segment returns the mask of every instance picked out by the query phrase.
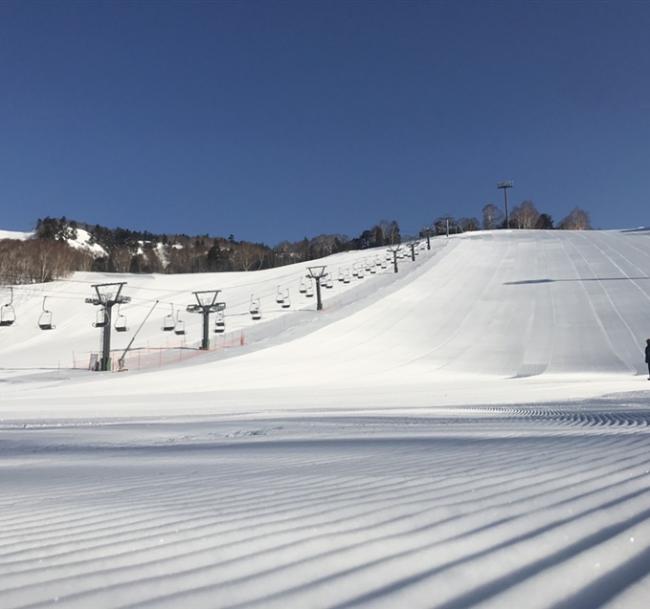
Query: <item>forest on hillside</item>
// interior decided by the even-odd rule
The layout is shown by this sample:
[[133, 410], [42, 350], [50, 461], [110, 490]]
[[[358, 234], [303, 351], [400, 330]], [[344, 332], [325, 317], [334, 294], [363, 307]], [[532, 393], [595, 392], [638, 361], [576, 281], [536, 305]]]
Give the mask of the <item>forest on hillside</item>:
[[34, 238], [22, 241], [9, 239], [0, 240], [0, 282], [7, 284], [44, 282], [67, 276], [75, 271], [94, 271], [124, 273], [185, 273], [247, 271], [264, 269], [321, 258], [338, 252], [386, 246], [425, 237], [485, 229], [559, 229], [582, 230], [592, 228], [588, 213], [577, 207], [556, 225], [549, 214], [539, 212], [532, 201], [525, 201], [512, 209], [506, 222], [504, 212], [491, 202], [482, 208], [482, 222], [475, 218], [458, 218], [448, 215], [438, 217], [416, 235], [403, 235], [396, 220], [381, 220], [352, 238], [341, 234], [325, 234], [296, 241], [284, 241], [274, 246], [235, 239], [234, 235], [218, 237], [208, 235], [164, 234], [87, 224], [62, 217], [37, 219]]

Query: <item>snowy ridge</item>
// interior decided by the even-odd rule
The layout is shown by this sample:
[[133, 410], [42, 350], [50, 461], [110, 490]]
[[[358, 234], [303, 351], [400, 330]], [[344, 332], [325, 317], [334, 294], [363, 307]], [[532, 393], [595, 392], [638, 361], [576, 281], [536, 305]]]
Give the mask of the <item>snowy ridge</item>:
[[16, 231], [4, 230], [0, 229], [0, 239], [24, 240], [31, 239], [34, 235], [33, 230], [32, 232]]

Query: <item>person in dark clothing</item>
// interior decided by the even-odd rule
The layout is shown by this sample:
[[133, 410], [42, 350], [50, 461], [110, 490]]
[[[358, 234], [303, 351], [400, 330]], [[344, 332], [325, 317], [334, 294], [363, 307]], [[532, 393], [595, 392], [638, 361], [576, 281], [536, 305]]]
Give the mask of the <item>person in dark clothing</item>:
[[648, 366], [648, 371], [649, 377], [648, 375], [648, 380], [650, 380], [650, 338], [646, 340], [648, 341], [647, 342], [645, 350], [645, 360]]

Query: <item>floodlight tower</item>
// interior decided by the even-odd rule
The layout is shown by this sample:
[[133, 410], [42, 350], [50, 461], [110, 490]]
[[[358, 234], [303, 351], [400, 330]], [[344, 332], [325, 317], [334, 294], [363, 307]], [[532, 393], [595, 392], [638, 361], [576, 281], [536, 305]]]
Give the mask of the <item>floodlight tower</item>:
[[102, 306], [104, 311], [104, 318], [102, 323], [95, 323], [96, 327], [101, 327], [103, 332], [102, 343], [102, 355], [99, 369], [102, 371], [108, 371], [111, 367], [110, 348], [111, 344], [112, 314], [112, 310], [113, 306], [127, 303], [131, 301], [130, 297], [121, 294], [123, 288], [126, 282], [120, 282], [116, 283], [111, 283], [95, 284], [91, 286], [96, 291], [96, 296], [85, 299], [85, 302], [97, 306]]
[[314, 266], [308, 267], [308, 273], [307, 277], [310, 277], [316, 281], [317, 305], [317, 310], [322, 310], [321, 287], [320, 283], [321, 279], [327, 276], [326, 266], [322, 265], [323, 266]]
[[397, 244], [399, 245], [394, 245], [388, 248], [388, 251], [392, 253], [393, 257], [393, 261], [394, 271], [396, 273], [398, 273], [398, 269], [397, 256], [398, 253], [401, 248], [401, 245]]
[[502, 181], [497, 183], [497, 188], [504, 191], [505, 218], [505, 227], [509, 229], [508, 199], [508, 193], [507, 195], [508, 189], [513, 188], [513, 181]]
[[206, 290], [202, 291], [195, 291], [193, 292], [198, 304], [191, 304], [186, 307], [186, 311], [190, 313], [200, 313], [203, 317], [203, 333], [201, 350], [209, 350], [210, 343], [209, 336], [209, 320], [210, 314], [216, 312], [225, 310], [226, 304], [223, 302], [217, 302], [216, 299], [221, 290]]

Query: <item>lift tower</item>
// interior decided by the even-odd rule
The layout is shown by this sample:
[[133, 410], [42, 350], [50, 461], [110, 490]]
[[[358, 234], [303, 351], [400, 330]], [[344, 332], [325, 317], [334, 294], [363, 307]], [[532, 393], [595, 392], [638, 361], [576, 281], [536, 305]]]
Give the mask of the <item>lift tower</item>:
[[209, 320], [210, 314], [216, 312], [225, 310], [226, 304], [223, 302], [217, 302], [217, 297], [221, 290], [205, 290], [193, 292], [198, 304], [191, 304], [186, 307], [186, 311], [190, 313], [200, 313], [203, 317], [203, 333], [201, 350], [209, 350], [210, 343], [209, 336]]
[[432, 232], [431, 228], [427, 227], [422, 231], [422, 232], [426, 238], [427, 242], [427, 250], [431, 249], [430, 239]]
[[316, 282], [317, 302], [317, 310], [322, 310], [321, 287], [321, 279], [327, 276], [326, 266], [312, 266], [308, 268], [308, 277], [314, 278]]
[[390, 247], [389, 246], [388, 251], [392, 253], [393, 259], [394, 273], [398, 273], [398, 269], [397, 256], [401, 248], [401, 245], [394, 245]]
[[414, 263], [415, 261], [416, 252], [415, 254], [416, 247], [419, 245], [417, 242], [413, 241], [409, 243], [409, 244], [411, 251], [411, 259]]
[[113, 306], [130, 302], [131, 298], [121, 294], [123, 288], [126, 282], [113, 283], [93, 284], [91, 287], [96, 291], [96, 296], [84, 299], [86, 303], [103, 307], [103, 318], [98, 318], [94, 325], [102, 329], [103, 333], [102, 340], [102, 356], [99, 363], [99, 371], [107, 371], [111, 369], [110, 346], [111, 346], [112, 312]]

